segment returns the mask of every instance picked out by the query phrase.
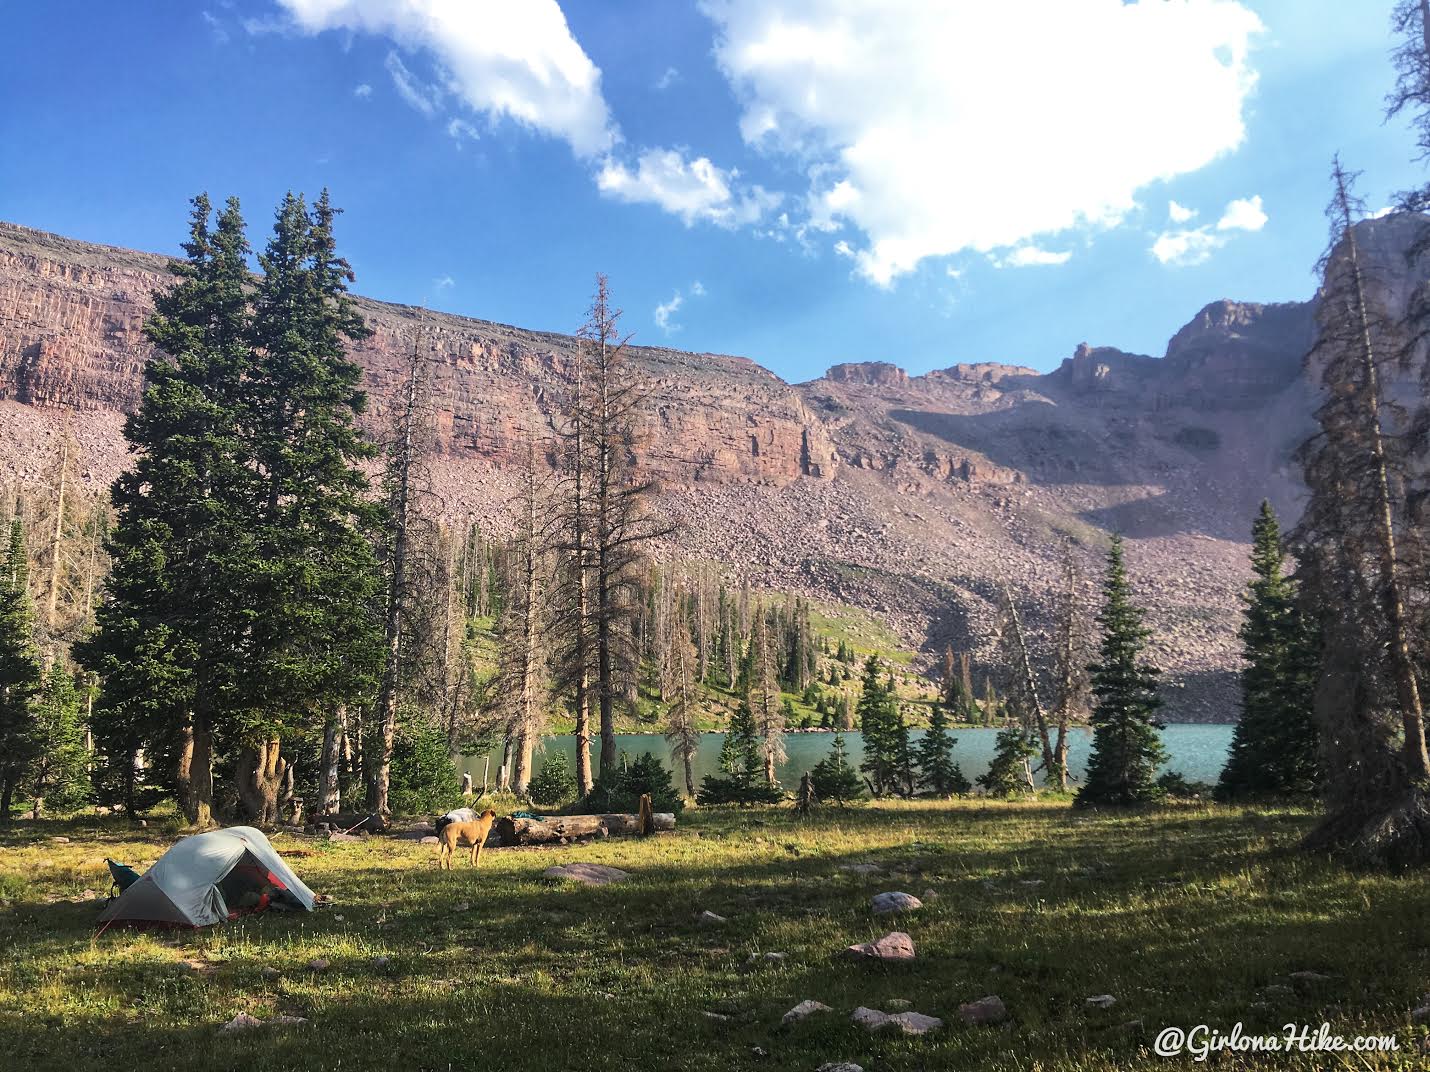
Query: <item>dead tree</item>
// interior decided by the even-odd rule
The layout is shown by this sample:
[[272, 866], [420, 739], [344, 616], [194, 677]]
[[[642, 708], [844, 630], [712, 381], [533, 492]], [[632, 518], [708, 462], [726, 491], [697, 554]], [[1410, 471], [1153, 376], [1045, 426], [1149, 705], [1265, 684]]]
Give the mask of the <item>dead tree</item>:
[[1069, 776], [1068, 762], [1069, 730], [1074, 715], [1086, 710], [1089, 685], [1087, 671], [1090, 655], [1086, 649], [1081, 575], [1072, 548], [1065, 548], [1063, 567], [1063, 588], [1057, 611], [1055, 632], [1053, 721], [1056, 727], [1056, 736], [1051, 751], [1051, 762], [1045, 757], [1046, 780], [1062, 791], [1068, 790]]
[[1412, 330], [1387, 304], [1390, 288], [1363, 256], [1358, 220], [1364, 209], [1352, 192], [1353, 178], [1336, 160], [1332, 170], [1331, 244], [1321, 266], [1324, 276], [1318, 299], [1318, 336], [1307, 361], [1323, 388], [1323, 401], [1315, 416], [1321, 428], [1300, 452], [1311, 497], [1293, 536], [1306, 596], [1319, 606], [1325, 646], [1315, 704], [1328, 766], [1327, 814], [1309, 844], [1342, 848], [1358, 858], [1415, 863], [1430, 857], [1430, 769], [1418, 675], [1427, 653], [1424, 634], [1413, 630], [1409, 605], [1426, 602], [1426, 579], [1403, 554], [1402, 537], [1414, 528], [1406, 489], [1415, 485], [1405, 432], [1426, 417], [1424, 394], [1411, 403], [1417, 413], [1389, 401], [1382, 378], [1404, 368]]
[[677, 615], [672, 622], [672, 634], [669, 643], [673, 673], [673, 700], [668, 712], [666, 738], [670, 745], [672, 758], [681, 764], [687, 796], [693, 799], [696, 794], [694, 780], [693, 761], [698, 749], [700, 735], [696, 722], [696, 696], [698, 684], [696, 677], [696, 649], [683, 616]]

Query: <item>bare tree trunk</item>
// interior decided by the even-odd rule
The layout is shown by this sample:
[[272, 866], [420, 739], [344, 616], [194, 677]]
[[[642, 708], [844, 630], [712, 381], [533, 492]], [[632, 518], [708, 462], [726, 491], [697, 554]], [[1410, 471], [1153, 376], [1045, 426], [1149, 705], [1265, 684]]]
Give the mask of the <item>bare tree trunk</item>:
[[[1009, 613], [1019, 673], [1027, 696], [1028, 714], [1033, 720], [1038, 732], [1043, 755], [1044, 769], [1051, 774], [1055, 769], [1056, 758], [1050, 737], [1047, 719], [1040, 700], [1029, 652], [1018, 611], [1010, 590], [1005, 583], [1003, 590]], [[1031, 766], [1027, 766], [1027, 778], [1031, 789], [1035, 789]]]
[[[1430, 781], [1430, 754], [1427, 749], [1423, 709], [1414, 661], [1410, 651], [1409, 630], [1398, 562], [1393, 517], [1393, 507], [1381, 419], [1381, 399], [1378, 370], [1372, 340], [1358, 246], [1347, 212], [1345, 233], [1348, 246], [1363, 370], [1365, 377], [1366, 431], [1371, 451], [1375, 481], [1375, 520], [1381, 576], [1381, 598], [1389, 629], [1388, 644], [1404, 730], [1403, 756], [1412, 781]], [[1346, 200], [1344, 182], [1338, 178], [1338, 191], [1343, 204]]]
[[411, 481], [414, 458], [418, 389], [419, 334], [414, 345], [408, 373], [396, 468], [396, 484], [394, 496], [392, 558], [389, 570], [385, 624], [386, 657], [377, 706], [381, 725], [380, 755], [371, 787], [369, 805], [376, 814], [390, 814], [389, 794], [391, 765], [397, 719], [401, 637], [401, 599], [406, 590], [406, 579]]
[[192, 754], [190, 764], [191, 807], [188, 817], [191, 824], [200, 828], [205, 828], [213, 824], [213, 781], [212, 776], [213, 750], [212, 727], [206, 704], [202, 702], [195, 706], [192, 722]]
[[325, 721], [320, 766], [320, 779], [317, 810], [317, 815], [329, 815], [337, 813], [341, 806], [340, 781], [340, 758], [342, 727], [345, 720], [344, 706], [340, 705], [329, 713]]
[[235, 780], [240, 802], [247, 816], [259, 825], [275, 825], [279, 819], [279, 793], [289, 766], [280, 753], [280, 740], [276, 735], [265, 739], [245, 744], [239, 750]]
[[46, 611], [46, 622], [52, 630], [56, 625], [62, 548], [67, 469], [69, 453], [69, 438], [67, 431], [61, 438], [62, 454], [57, 488], [56, 513], [50, 548], [50, 565]]
[[195, 748], [194, 725], [192, 714], [185, 718], [179, 730], [175, 764], [175, 794], [181, 811], [191, 825], [197, 821], [197, 812], [192, 775]]

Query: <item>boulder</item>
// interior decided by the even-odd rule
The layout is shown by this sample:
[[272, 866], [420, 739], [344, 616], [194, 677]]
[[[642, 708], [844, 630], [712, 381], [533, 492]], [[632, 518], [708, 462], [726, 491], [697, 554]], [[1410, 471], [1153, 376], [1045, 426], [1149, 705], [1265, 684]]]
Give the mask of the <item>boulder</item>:
[[1004, 1002], [997, 995], [989, 995], [972, 1002], [960, 1004], [959, 1013], [964, 1022], [971, 1025], [985, 1025], [999, 1023], [1007, 1019], [1008, 1013]]
[[611, 866], [579, 862], [547, 868], [543, 873], [543, 877], [560, 881], [572, 881], [593, 886], [601, 886], [626, 880], [630, 877], [629, 873]]
[[816, 1000], [806, 999], [785, 1013], [781, 1021], [782, 1025], [787, 1026], [804, 1020], [816, 1013], [832, 1011], [830, 1007]]
[[876, 941], [850, 945], [845, 951], [845, 955], [854, 959], [874, 959], [893, 962], [912, 961], [916, 955], [911, 937], [905, 932], [890, 932]]
[[943, 1027], [944, 1023], [941, 1019], [916, 1012], [903, 1012], [891, 1015], [881, 1011], [861, 1006], [854, 1011], [851, 1018], [854, 1023], [872, 1033], [887, 1030], [896, 1030], [910, 1036], [920, 1036]]
[[884, 892], [874, 896], [871, 903], [873, 914], [889, 914], [903, 912], [916, 911], [923, 907], [922, 902], [916, 897], [910, 894], [902, 892]]
[[246, 1013], [240, 1012], [234, 1018], [223, 1025], [220, 1029], [220, 1033], [235, 1033], [248, 1030], [262, 1026], [262, 1021]]

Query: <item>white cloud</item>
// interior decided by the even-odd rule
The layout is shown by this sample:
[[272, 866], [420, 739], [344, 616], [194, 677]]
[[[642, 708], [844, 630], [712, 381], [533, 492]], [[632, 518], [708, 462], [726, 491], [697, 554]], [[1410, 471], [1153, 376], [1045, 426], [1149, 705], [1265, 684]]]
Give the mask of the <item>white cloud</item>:
[[476, 127], [465, 119], [453, 117], [447, 124], [446, 129], [447, 133], [457, 144], [460, 149], [463, 139], [478, 140], [480, 135]]
[[1196, 210], [1185, 207], [1174, 200], [1168, 202], [1168, 215], [1171, 222], [1179, 224], [1187, 222], [1197, 215]]
[[1236, 199], [1228, 203], [1215, 226], [1206, 225], [1196, 228], [1167, 230], [1158, 235], [1151, 248], [1152, 255], [1164, 265], [1182, 267], [1200, 264], [1209, 259], [1214, 252], [1227, 244], [1234, 237], [1230, 232], [1258, 232], [1269, 222], [1260, 195], [1249, 198]]
[[[673, 335], [683, 329], [683, 325], [674, 321], [673, 317], [685, 305], [685, 297], [678, 288], [669, 301], [657, 304], [653, 312], [653, 319], [656, 325], [667, 336]], [[693, 298], [704, 297], [707, 292], [701, 281], [697, 280], [689, 286], [689, 296]]]
[[425, 84], [410, 71], [396, 52], [389, 52], [386, 58], [385, 64], [395, 88], [404, 101], [416, 110], [428, 117], [435, 115], [442, 101], [443, 92], [439, 86]]
[[1002, 267], [1053, 266], [1065, 264], [1072, 256], [1072, 251], [1052, 251], [1031, 245], [1025, 245], [1016, 248], [1006, 256], [994, 259], [995, 264]]
[[[577, 43], [556, 0], [522, 0], [518, 3], [472, 2], [465, 0], [278, 0], [299, 28], [309, 33], [338, 29], [390, 36], [409, 49], [428, 51], [443, 70], [444, 88], [480, 116], [511, 119], [541, 133], [564, 139], [579, 156], [590, 159], [606, 152], [620, 139], [600, 89], [600, 71]], [[419, 90], [410, 97], [395, 72], [393, 78], [404, 98], [428, 115], [438, 106], [430, 94], [422, 92], [408, 72], [406, 87]]]
[[835, 244], [833, 248], [835, 253], [839, 256], [852, 259], [856, 257], [856, 253], [846, 240], [840, 239]]
[[356, 86], [353, 91], [355, 97], [361, 99], [365, 99], [370, 97], [373, 91], [371, 85], [366, 83], [361, 83]]
[[733, 186], [739, 172], [722, 170], [705, 157], [689, 159], [678, 149], [647, 149], [639, 154], [634, 172], [625, 164], [610, 157], [604, 161], [596, 176], [597, 187], [605, 195], [625, 202], [653, 204], [680, 217], [688, 227], [700, 220], [726, 227], [733, 227], [756, 222], [781, 199], [756, 185], [740, 191]]
[[668, 302], [658, 304], [655, 308], [653, 318], [656, 325], [668, 336], [681, 330], [681, 325], [672, 323], [671, 318], [684, 305], [684, 298], [678, 289]]
[[679, 79], [680, 73], [677, 68], [671, 66], [666, 68], [662, 75], [654, 83], [653, 88], [658, 91], [663, 91], [667, 89]]
[[1257, 195], [1249, 199], [1237, 199], [1229, 203], [1216, 226], [1218, 231], [1237, 230], [1255, 232], [1261, 230], [1269, 220], [1264, 210], [1261, 196]]
[[449, 275], [444, 276], [433, 279], [433, 285], [436, 290], [443, 291], [451, 288], [455, 286], [455, 279]]
[[1190, 266], [1205, 262], [1215, 250], [1224, 244], [1225, 238], [1212, 233], [1207, 227], [1164, 232], [1157, 237], [1151, 249], [1153, 256], [1164, 265], [1177, 266]]
[[229, 32], [220, 19], [208, 10], [203, 10], [200, 15], [208, 28], [216, 44], [226, 44], [230, 39]]
[[852, 225], [869, 238], [857, 255], [862, 274], [884, 286], [926, 258], [970, 249], [986, 253], [1071, 228], [1113, 225], [1134, 207], [1136, 192], [1149, 184], [1196, 170], [1242, 143], [1242, 109], [1256, 78], [1247, 61], [1250, 38], [1263, 28], [1255, 14], [1234, 0], [1138, 0], [1001, 0], [997, 3], [930, 4], [924, 0], [703, 0], [702, 7], [717, 26], [716, 58], [742, 101], [741, 132], [749, 144], [794, 158], [812, 177], [806, 201], [811, 224], [824, 228]]

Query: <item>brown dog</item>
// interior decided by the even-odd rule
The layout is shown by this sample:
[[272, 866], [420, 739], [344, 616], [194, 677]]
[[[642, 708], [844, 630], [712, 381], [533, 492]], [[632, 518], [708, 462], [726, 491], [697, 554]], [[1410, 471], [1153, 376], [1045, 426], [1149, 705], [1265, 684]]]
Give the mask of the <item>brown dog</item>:
[[482, 813], [477, 821], [461, 823], [455, 822], [445, 825], [440, 832], [439, 868], [451, 869], [452, 861], [456, 848], [460, 845], [467, 844], [472, 846], [470, 859], [473, 866], [479, 865], [481, 852], [496, 816], [495, 810], [488, 809]]

